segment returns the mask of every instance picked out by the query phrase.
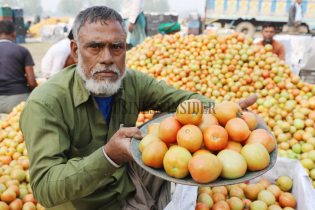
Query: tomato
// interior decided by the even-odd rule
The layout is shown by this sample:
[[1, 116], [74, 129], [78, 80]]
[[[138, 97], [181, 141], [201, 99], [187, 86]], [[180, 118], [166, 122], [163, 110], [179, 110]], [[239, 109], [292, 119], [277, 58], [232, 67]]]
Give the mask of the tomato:
[[242, 109], [236, 104], [232, 102], [223, 102], [219, 104], [215, 104], [214, 110], [211, 110], [213, 115], [218, 119], [219, 123], [223, 126], [225, 126], [228, 121], [239, 116], [240, 117], [242, 113]]
[[198, 202], [196, 205], [196, 206], [195, 210], [209, 210], [208, 206], [204, 203]]
[[215, 116], [212, 114], [206, 113], [204, 114], [203, 114], [202, 118], [198, 125], [197, 125], [200, 130], [201, 130], [203, 134], [205, 130], [210, 126], [215, 125], [219, 125], [219, 123]]
[[241, 153], [242, 147], [241, 143], [229, 140], [225, 148], [224, 147], [224, 151], [226, 149], [230, 149], [235, 151], [239, 153]]
[[244, 210], [250, 210], [250, 206], [252, 202], [250, 201], [252, 200], [246, 199], [242, 199], [242, 201], [244, 205]]
[[33, 195], [34, 194], [27, 194], [29, 195], [25, 195], [23, 198], [23, 202], [24, 204], [28, 202], [32, 202], [35, 206], [37, 203], [34, 198]]
[[176, 142], [177, 136], [177, 132], [181, 129], [182, 125], [176, 119], [172, 117], [170, 117], [165, 119], [160, 123], [159, 130], [159, 136], [163, 141], [167, 143]]
[[199, 150], [194, 153], [193, 152], [193, 157], [197, 155], [204, 154], [213, 154], [211, 152], [207, 150], [202, 149], [200, 150]]
[[250, 134], [250, 130], [249, 130], [248, 126], [245, 121], [239, 118], [234, 118], [227, 122], [225, 129], [227, 131], [228, 135], [231, 140], [239, 142], [244, 141], [247, 139]]
[[163, 141], [158, 140], [154, 140], [148, 145], [147, 145], [143, 151], [142, 155], [142, 159], [144, 163], [148, 166], [155, 168], [162, 168], [163, 166], [163, 160], [165, 155], [168, 150], [167, 146], [166, 145]]
[[242, 119], [245, 121], [251, 131], [252, 131], [257, 128], [258, 122], [256, 117], [253, 113], [249, 112], [243, 112], [243, 114], [241, 118]]
[[153, 123], [149, 125], [147, 130], [147, 134], [155, 134], [159, 135], [159, 129], [160, 123]]
[[270, 133], [266, 130], [262, 129], [258, 129], [253, 131], [252, 131], [245, 143], [245, 145], [250, 144], [255, 142], [258, 143], [262, 144], [267, 150], [269, 153], [272, 152], [276, 145], [276, 143], [274, 139]]
[[206, 204], [206, 206], [210, 209], [212, 208], [213, 204], [214, 204], [212, 199], [211, 196], [205, 193], [203, 193], [199, 195], [197, 201], [198, 202], [200, 202]]
[[218, 178], [222, 170], [222, 165], [220, 161], [215, 155], [209, 154], [203, 154], [192, 157], [192, 158], [189, 162], [188, 168], [192, 177], [196, 182], [201, 183], [208, 183]]
[[269, 191], [265, 190], [262, 190], [258, 195], [257, 199], [262, 201], [266, 203], [268, 206], [271, 205], [275, 204], [276, 200], [275, 196]]
[[224, 195], [220, 193], [214, 193], [212, 196], [213, 202], [216, 203], [220, 201], [225, 201], [226, 200]]
[[19, 196], [20, 193], [19, 188], [17, 185], [13, 185], [11, 186], [6, 190], [11, 191], [12, 191], [17, 195], [15, 196]]
[[7, 203], [9, 203], [16, 199], [16, 195], [14, 191], [8, 190], [4, 191], [1, 195], [1, 200]]
[[268, 192], [269, 191], [275, 196], [276, 200], [278, 200], [281, 194], [281, 191], [279, 187], [275, 185], [269, 185], [267, 188]]
[[281, 207], [289, 207], [294, 208], [296, 205], [296, 200], [292, 194], [290, 193], [284, 192], [286, 193], [282, 193], [284, 194], [280, 195], [279, 199], [279, 204], [280, 202]]
[[3, 210], [9, 210], [9, 206], [5, 203], [6, 202], [0, 201], [0, 209]]
[[247, 168], [247, 164], [245, 160], [242, 156], [242, 155], [237, 152], [236, 151], [227, 149], [228, 150], [223, 150], [218, 153], [217, 156], [220, 160], [222, 164], [222, 171], [220, 175], [222, 177], [228, 179], [234, 179], [242, 177], [246, 172]]
[[187, 149], [188, 151], [193, 153], [201, 148], [203, 142], [203, 138], [202, 133], [198, 127], [194, 125], [185, 125], [178, 131], [177, 136], [177, 141], [178, 145]]
[[143, 152], [144, 148], [150, 143], [155, 140], [161, 140], [158, 135], [154, 134], [149, 134], [147, 135], [141, 140], [139, 144], [139, 148], [140, 152]]
[[36, 207], [34, 203], [30, 202], [26, 202], [25, 204], [24, 202], [23, 209], [21, 210], [36, 210]]
[[172, 146], [165, 154], [163, 161], [164, 168], [168, 175], [169, 175], [176, 178], [183, 178], [188, 175], [189, 171], [188, 170], [188, 164], [190, 160], [192, 157], [189, 151], [186, 149], [182, 147], [178, 146]]
[[228, 204], [232, 210], [243, 210], [244, 206], [244, 205], [240, 198], [234, 197], [233, 197], [229, 199]]
[[21, 210], [23, 205], [21, 200], [17, 199], [13, 201], [9, 204], [10, 210]]
[[261, 190], [261, 189], [258, 185], [254, 184], [251, 184], [247, 185], [244, 189], [244, 193], [246, 197], [247, 198], [251, 200], [256, 200], [258, 195]]
[[268, 208], [267, 204], [265, 202], [257, 200], [257, 201], [252, 202], [250, 209], [253, 210], [267, 210]]
[[237, 187], [233, 187], [230, 191], [229, 193], [230, 197], [236, 197], [242, 199], [244, 196], [244, 192], [241, 188]]
[[270, 187], [270, 185], [269, 181], [263, 179], [258, 182], [261, 183], [264, 187], [266, 190], [269, 185]]
[[269, 153], [268, 152], [264, 146], [258, 143], [253, 143], [251, 144], [245, 145], [242, 150], [241, 154], [244, 158], [247, 164], [248, 170], [252, 171], [256, 171], [261, 170], [265, 168], [269, 165], [270, 159]]
[[203, 115], [204, 109], [202, 102], [196, 99], [189, 99], [191, 100], [187, 100], [179, 104], [176, 111], [176, 116], [178, 120], [182, 125], [186, 125], [190, 124], [194, 125], [198, 125], [201, 120]]
[[222, 127], [218, 125], [212, 125], [206, 129], [203, 135], [203, 138], [205, 146], [210, 150], [217, 151], [222, 150], [227, 145], [228, 141], [228, 134], [226, 130]]
[[227, 188], [225, 186], [222, 186], [218, 187], [213, 187], [212, 189], [213, 193], [218, 193], [222, 194], [226, 197], [228, 194]]
[[279, 177], [276, 183], [276, 184], [282, 191], [286, 192], [290, 190], [291, 190], [292, 186], [293, 186], [293, 182], [292, 181], [289, 177], [285, 176], [280, 176], [282, 177]]
[[230, 208], [228, 204], [224, 201], [220, 201], [215, 204], [214, 205], [212, 208], [212, 210], [230, 210]]
[[213, 195], [213, 193], [211, 189], [211, 187], [198, 187], [198, 195], [202, 194], [200, 193], [205, 193], [211, 196]]

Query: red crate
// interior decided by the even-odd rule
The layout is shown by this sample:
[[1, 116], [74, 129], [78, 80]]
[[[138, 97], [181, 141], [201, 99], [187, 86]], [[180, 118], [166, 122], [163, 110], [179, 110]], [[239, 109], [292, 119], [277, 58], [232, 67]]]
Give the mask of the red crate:
[[0, 16], [0, 21], [5, 20], [9, 20], [13, 22], [13, 18], [11, 17], [6, 17]]

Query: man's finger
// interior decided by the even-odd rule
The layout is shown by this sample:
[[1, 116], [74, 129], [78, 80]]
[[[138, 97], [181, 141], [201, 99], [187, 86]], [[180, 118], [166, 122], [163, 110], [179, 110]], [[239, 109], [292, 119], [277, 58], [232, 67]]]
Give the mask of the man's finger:
[[249, 107], [255, 103], [257, 101], [258, 97], [256, 94], [254, 94], [245, 99], [237, 102], [238, 105], [243, 109], [245, 109]]
[[138, 128], [134, 127], [126, 128], [127, 127], [123, 128], [122, 128], [119, 130], [123, 136], [123, 138], [134, 138], [141, 139], [145, 137], [145, 133], [144, 135]]

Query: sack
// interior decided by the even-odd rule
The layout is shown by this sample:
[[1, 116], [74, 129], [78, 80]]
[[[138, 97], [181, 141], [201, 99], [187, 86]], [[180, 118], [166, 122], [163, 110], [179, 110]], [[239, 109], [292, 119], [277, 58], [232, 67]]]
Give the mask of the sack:
[[250, 181], [250, 184], [257, 183], [262, 179], [268, 180], [272, 184], [276, 184], [277, 179], [282, 176], [286, 176], [290, 177], [293, 181], [293, 187], [291, 191], [295, 198], [297, 203], [296, 210], [314, 210], [315, 204], [315, 191], [312, 185], [310, 178], [301, 164], [299, 160], [296, 160], [282, 157], [278, 157], [275, 166], [265, 174], [257, 178]]

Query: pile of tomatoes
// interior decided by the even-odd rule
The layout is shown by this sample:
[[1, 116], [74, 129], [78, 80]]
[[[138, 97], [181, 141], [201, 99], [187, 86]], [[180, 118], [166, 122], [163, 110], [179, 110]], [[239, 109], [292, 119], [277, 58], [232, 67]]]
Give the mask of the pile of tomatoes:
[[211, 187], [198, 187], [198, 196], [197, 201], [196, 210], [293, 210], [296, 205], [296, 199], [290, 192], [292, 188], [293, 184], [292, 180], [288, 176], [279, 177], [275, 184], [271, 184], [266, 180], [261, 180], [255, 184], [242, 183], [233, 185], [217, 187], [209, 188]]
[[273, 151], [276, 143], [271, 134], [266, 130], [260, 129], [254, 130], [257, 126], [257, 118], [253, 113], [247, 112], [243, 113], [241, 108], [237, 104], [230, 102], [225, 102], [217, 104], [205, 113], [203, 104], [198, 99], [193, 99], [182, 102], [177, 108], [176, 113], [173, 117], [169, 117], [165, 119], [160, 123], [151, 124], [148, 128], [148, 135], [139, 142], [139, 149], [142, 153], [142, 160], [148, 166], [156, 168], [164, 168], [167, 174], [176, 178], [184, 178], [190, 173], [193, 179], [199, 183], [208, 183], [213, 181], [220, 176], [226, 179], [235, 179], [243, 176], [247, 170], [254, 171], [262, 170], [268, 166], [270, 161], [269, 153]]

